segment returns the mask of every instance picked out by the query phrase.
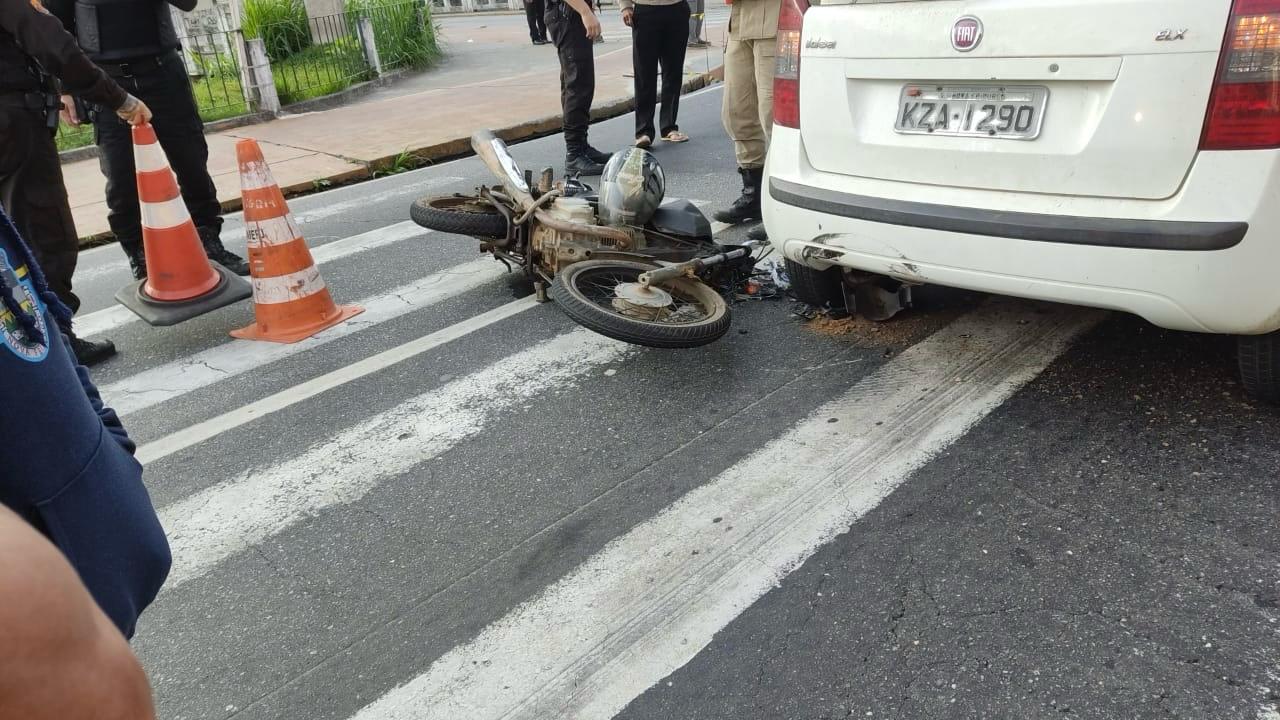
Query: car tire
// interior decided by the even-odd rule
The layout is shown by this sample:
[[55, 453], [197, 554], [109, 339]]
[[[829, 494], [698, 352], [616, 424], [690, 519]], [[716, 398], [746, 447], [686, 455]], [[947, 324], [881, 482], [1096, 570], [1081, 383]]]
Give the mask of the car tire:
[[1252, 397], [1271, 404], [1280, 404], [1280, 331], [1268, 334], [1252, 336], [1239, 336], [1238, 341], [1238, 360], [1241, 379], [1246, 393]]
[[803, 264], [787, 259], [784, 264], [790, 284], [790, 292], [798, 300], [812, 306], [840, 308], [845, 304], [841, 273], [839, 269], [833, 267], [825, 270], [816, 270]]

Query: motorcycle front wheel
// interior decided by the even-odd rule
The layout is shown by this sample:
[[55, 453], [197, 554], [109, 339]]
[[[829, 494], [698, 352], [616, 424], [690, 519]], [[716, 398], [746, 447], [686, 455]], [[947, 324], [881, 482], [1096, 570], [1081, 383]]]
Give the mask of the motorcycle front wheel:
[[636, 262], [601, 260], [571, 264], [556, 275], [550, 293], [563, 312], [580, 325], [606, 336], [633, 344], [659, 348], [690, 348], [705, 345], [722, 337], [729, 329], [731, 322], [730, 310], [723, 297], [712, 288], [695, 279], [680, 278], [647, 289], [638, 284], [639, 276], [656, 267]]

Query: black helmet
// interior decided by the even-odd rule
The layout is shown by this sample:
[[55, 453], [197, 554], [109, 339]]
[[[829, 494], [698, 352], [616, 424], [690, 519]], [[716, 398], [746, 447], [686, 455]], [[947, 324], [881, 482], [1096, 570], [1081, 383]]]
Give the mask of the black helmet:
[[614, 154], [606, 165], [601, 178], [598, 215], [602, 224], [614, 226], [643, 226], [649, 221], [663, 200], [665, 192], [665, 175], [655, 156], [644, 149], [631, 148]]

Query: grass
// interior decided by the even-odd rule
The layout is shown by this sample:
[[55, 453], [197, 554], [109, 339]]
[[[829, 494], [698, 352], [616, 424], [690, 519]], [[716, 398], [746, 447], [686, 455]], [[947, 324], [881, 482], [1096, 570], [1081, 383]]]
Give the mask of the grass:
[[372, 71], [367, 68], [361, 50], [352, 38], [341, 38], [331, 43], [313, 46], [282, 61], [272, 63], [272, 72], [281, 104], [286, 105], [337, 93], [356, 82], [370, 79]]
[[268, 58], [273, 62], [281, 61], [311, 46], [312, 36], [309, 17], [303, 0], [245, 0], [242, 28], [245, 39], [262, 38]]

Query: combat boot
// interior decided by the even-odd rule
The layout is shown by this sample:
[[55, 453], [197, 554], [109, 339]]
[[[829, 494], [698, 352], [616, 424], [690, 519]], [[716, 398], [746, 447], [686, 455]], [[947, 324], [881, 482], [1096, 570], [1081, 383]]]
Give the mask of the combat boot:
[[727, 210], [717, 211], [713, 216], [717, 221], [733, 225], [761, 219], [761, 189], [763, 178], [763, 168], [750, 169], [744, 168], [739, 168], [739, 173], [743, 179], [743, 189], [742, 194]]
[[226, 250], [216, 232], [207, 228], [200, 228], [198, 231], [204, 248], [209, 259], [221, 265], [236, 275], [247, 276], [251, 273], [248, 263], [240, 257]]
[[71, 346], [78, 363], [87, 367], [95, 365], [115, 355], [117, 351], [115, 345], [109, 340], [94, 342], [80, 338], [72, 332], [67, 335]]
[[566, 175], [571, 177], [576, 176], [586, 176], [593, 177], [602, 175], [604, 168], [604, 164], [593, 160], [584, 151], [577, 153], [570, 153], [566, 159]]
[[122, 241], [120, 245], [125, 254], [129, 264], [132, 275], [135, 280], [141, 280], [146, 278], [148, 274], [146, 260], [143, 247], [141, 243], [131, 244]]
[[603, 165], [608, 163], [612, 156], [611, 154], [602, 152], [587, 144], [583, 152], [586, 157], [595, 163]]

